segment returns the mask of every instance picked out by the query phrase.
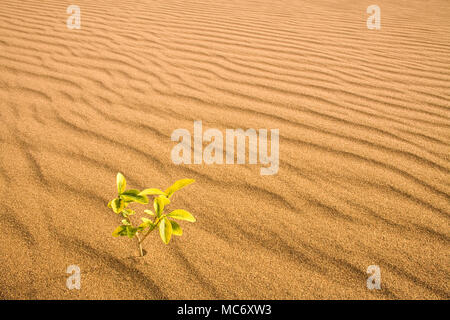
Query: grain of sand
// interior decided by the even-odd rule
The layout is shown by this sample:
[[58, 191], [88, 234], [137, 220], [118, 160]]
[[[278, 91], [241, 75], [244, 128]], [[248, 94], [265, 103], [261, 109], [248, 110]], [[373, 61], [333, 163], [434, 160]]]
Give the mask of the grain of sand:
[[[4, 0], [0, 2], [0, 189], [2, 196], [0, 214], [0, 298], [5, 299], [329, 299], [449, 299], [450, 129], [450, 2], [445, 0], [376, 1], [381, 8], [382, 30], [368, 30], [366, 25], [368, 1], [309, 0], [305, 1], [236, 0], [76, 1], [81, 10], [81, 30], [69, 30], [66, 25], [68, 1]], [[154, 233], [145, 245], [148, 255], [136, 262], [134, 241], [110, 236], [120, 219], [105, 206], [115, 195], [115, 174], [122, 172], [132, 187], [166, 187], [179, 178], [193, 178], [197, 181], [173, 198], [173, 207], [186, 208], [198, 218], [195, 224], [182, 223], [185, 234], [166, 247]], [[277, 175], [260, 176], [260, 165], [174, 165], [170, 159], [172, 131], [180, 127], [193, 131], [193, 120], [202, 120], [204, 128], [278, 128], [280, 132], [280, 169]], [[382, 274], [382, 291], [366, 289], [367, 266], [379, 264]], [[78, 264], [82, 273], [82, 290], [66, 289], [66, 267]]]

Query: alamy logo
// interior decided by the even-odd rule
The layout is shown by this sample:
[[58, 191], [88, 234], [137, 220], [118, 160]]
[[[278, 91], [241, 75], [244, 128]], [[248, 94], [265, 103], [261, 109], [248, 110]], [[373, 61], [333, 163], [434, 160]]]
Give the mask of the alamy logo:
[[79, 6], [75, 5], [71, 5], [66, 9], [67, 14], [71, 14], [67, 20], [66, 22], [67, 26], [67, 28], [72, 29], [81, 29], [81, 10]]
[[381, 290], [381, 271], [379, 266], [377, 265], [369, 265], [367, 269], [367, 274], [369, 274], [369, 276], [366, 282], [368, 290], [378, 289], [376, 290]]
[[78, 265], [70, 265], [65, 272], [72, 275], [68, 277], [66, 281], [66, 285], [69, 290], [75, 289], [80, 290], [81, 286], [81, 271]]
[[[257, 130], [253, 129], [226, 129], [225, 135], [226, 139], [224, 149], [224, 138], [222, 132], [217, 129], [211, 128], [203, 132], [202, 125], [202, 121], [194, 121], [194, 135], [193, 139], [194, 149], [193, 164], [224, 164], [224, 151], [226, 150], [225, 160], [226, 164], [235, 164], [235, 150], [237, 154], [237, 164], [245, 164], [246, 158], [246, 141], [248, 137], [248, 164], [257, 164], [258, 158], [260, 164], [269, 166], [260, 169], [260, 175], [273, 175], [277, 173], [279, 168], [279, 129], [271, 129], [270, 148], [270, 157], [268, 153], [268, 129], [259, 129], [257, 135]], [[191, 152], [192, 140], [190, 132], [186, 129], [175, 129], [171, 136], [171, 141], [180, 141], [177, 145], [173, 147], [171, 154], [172, 161], [176, 164], [192, 164], [192, 158]], [[203, 150], [203, 142], [209, 142], [209, 143]]]
[[367, 13], [372, 15], [368, 17], [367, 22], [367, 28], [370, 30], [380, 30], [381, 28], [381, 10], [379, 6], [377, 5], [372, 5], [367, 8]]

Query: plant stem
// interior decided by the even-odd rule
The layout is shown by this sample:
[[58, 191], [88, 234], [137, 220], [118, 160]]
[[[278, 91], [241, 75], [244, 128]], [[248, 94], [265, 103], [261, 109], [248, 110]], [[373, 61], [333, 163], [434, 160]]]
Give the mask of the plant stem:
[[141, 257], [145, 256], [143, 255], [143, 251], [140, 238], [138, 234], [136, 232], [136, 237], [138, 241], [138, 246], [140, 257]]
[[159, 218], [157, 218], [154, 223], [152, 227], [150, 227], [150, 229], [148, 231], [139, 242], [141, 244], [150, 233], [154, 230], [161, 219], [161, 217]]
[[145, 239], [151, 232], [152, 230], [153, 232], [154, 227], [151, 227], [149, 230], [143, 237], [139, 242], [141, 244]]
[[[142, 247], [140, 238], [138, 234], [139, 233], [136, 233], [136, 237], [138, 241], [138, 248], [140, 257], [143, 257], [144, 256]], [[128, 223], [132, 226], [132, 224], [130, 218], [128, 216], [124, 216], [125, 220], [129, 222]]]

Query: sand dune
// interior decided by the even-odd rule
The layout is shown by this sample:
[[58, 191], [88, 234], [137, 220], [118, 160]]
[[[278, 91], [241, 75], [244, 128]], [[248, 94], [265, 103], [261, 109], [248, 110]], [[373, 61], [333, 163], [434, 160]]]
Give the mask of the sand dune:
[[[240, 1], [176, 0], [152, 1], [107, 1], [5, 0], [0, 3], [0, 189], [3, 195], [0, 213], [0, 298], [5, 299], [332, 299], [448, 299], [450, 295], [449, 239], [450, 189], [450, 1], [376, 1], [382, 11], [382, 30], [368, 30], [366, 25], [368, 1], [294, 1], [244, 0]], [[173, 207], [185, 208], [197, 216], [196, 224], [183, 224], [185, 234], [166, 247], [155, 233], [145, 245], [148, 255], [136, 260], [135, 242], [110, 236], [120, 219], [105, 206], [115, 195], [115, 176], [120, 170], [135, 188], [155, 187], [164, 188], [180, 178], [194, 178], [197, 182], [174, 197]], [[204, 128], [276, 128], [280, 130], [280, 168], [276, 175], [260, 176], [260, 165], [173, 165], [171, 133], [178, 128], [193, 130], [193, 121], [201, 119]], [[66, 289], [66, 267], [78, 264], [82, 273], [82, 290]], [[380, 265], [383, 289], [370, 291], [366, 287], [368, 265]], [[81, 7], [81, 30], [68, 30], [66, 8], [73, 3]]]

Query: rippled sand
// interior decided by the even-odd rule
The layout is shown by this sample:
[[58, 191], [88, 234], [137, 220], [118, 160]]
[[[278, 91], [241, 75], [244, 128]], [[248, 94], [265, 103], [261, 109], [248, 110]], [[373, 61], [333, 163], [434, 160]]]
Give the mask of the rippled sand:
[[[449, 298], [450, 130], [450, 2], [445, 0], [417, 1], [375, 1], [381, 8], [381, 31], [366, 29], [368, 1], [272, 1], [268, 0], [208, 1], [167, 0], [149, 1], [75, 1], [81, 8], [81, 31], [66, 28], [68, 1], [1, 0], [0, 5], [0, 239], [0, 299], [52, 299], [209, 299], [213, 298], [256, 299], [344, 299]], [[179, 178], [196, 178], [196, 182], [173, 197], [172, 208], [186, 208], [198, 218], [195, 224], [182, 223], [185, 234], [166, 247], [154, 233], [145, 245], [148, 255], [135, 263], [135, 242], [110, 236], [121, 219], [105, 206], [115, 195], [115, 176], [120, 170], [135, 188], [166, 187]], [[180, 127], [193, 131], [193, 120], [202, 120], [204, 128], [278, 128], [280, 132], [280, 171], [274, 176], [260, 176], [260, 165], [174, 165], [170, 159], [172, 131]], [[66, 289], [66, 267], [73, 264], [81, 267], [82, 287], [80, 291]], [[368, 265], [380, 265], [383, 290], [369, 291], [366, 287]]]

